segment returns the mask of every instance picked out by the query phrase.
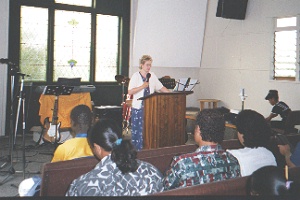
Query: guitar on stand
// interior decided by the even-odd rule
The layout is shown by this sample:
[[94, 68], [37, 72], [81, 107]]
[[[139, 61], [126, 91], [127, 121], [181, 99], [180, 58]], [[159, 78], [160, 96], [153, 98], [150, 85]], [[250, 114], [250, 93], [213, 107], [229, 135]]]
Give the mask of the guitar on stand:
[[122, 125], [123, 134], [127, 135], [128, 133], [129, 135], [129, 129], [131, 113], [131, 106], [133, 95], [127, 95], [127, 97], [126, 101], [122, 103], [123, 112], [122, 113], [123, 120]]
[[59, 142], [61, 138], [60, 131], [59, 133], [61, 122], [58, 121], [58, 101], [59, 95], [69, 95], [71, 94], [74, 87], [72, 86], [60, 86], [54, 85], [52, 86], [46, 86], [43, 93], [45, 95], [55, 95], [53, 111], [52, 120], [50, 123], [49, 117], [45, 118], [44, 123], [44, 127], [42, 135], [43, 140], [48, 142], [55, 143]]
[[121, 103], [122, 109], [122, 119], [123, 117], [122, 126], [122, 131], [123, 135], [125, 135], [129, 134], [129, 129], [131, 113], [131, 104], [133, 96], [127, 94], [127, 97], [125, 101], [124, 100], [125, 95], [124, 93], [124, 89], [125, 85], [127, 88], [130, 80], [129, 78], [122, 75], [117, 75], [116, 74], [115, 79], [118, 83], [122, 84], [122, 99]]
[[61, 123], [62, 122], [58, 122], [58, 96], [55, 96], [54, 106], [53, 111], [52, 121], [50, 123], [49, 117], [45, 118], [43, 136], [43, 140], [46, 141], [53, 143], [55, 143], [59, 141], [61, 137], [60, 133], [59, 132], [60, 127]]

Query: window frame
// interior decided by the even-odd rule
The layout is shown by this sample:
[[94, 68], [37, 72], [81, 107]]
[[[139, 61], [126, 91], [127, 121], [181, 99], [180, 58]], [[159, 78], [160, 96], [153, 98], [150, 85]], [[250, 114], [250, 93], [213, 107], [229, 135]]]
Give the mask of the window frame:
[[[278, 81], [286, 81], [299, 82], [300, 58], [300, 15], [297, 15], [293, 16], [288, 16], [274, 17], [274, 21], [273, 19], [274, 25], [273, 39], [272, 52], [272, 63], [271, 76], [271, 80]], [[283, 76], [278, 76], [280, 77], [275, 76], [275, 41], [275, 36], [276, 32], [285, 31], [291, 31], [294, 30], [297, 32], [296, 45], [296, 62], [295, 77]], [[296, 17], [296, 26], [278, 27], [277, 26], [277, 20], [283, 18], [290, 18], [292, 17]]]
[[57, 3], [53, 0], [15, 0], [10, 2], [9, 37], [9, 58], [19, 65], [20, 53], [20, 12], [21, 6], [31, 6], [44, 8], [48, 8], [48, 15], [49, 19], [48, 28], [48, 50], [46, 72], [46, 81], [34, 81], [35, 85], [49, 85], [54, 83], [53, 78], [53, 68], [54, 34], [54, 16], [55, 10], [77, 11], [91, 13], [92, 20], [91, 23], [91, 44], [90, 67], [90, 81], [82, 84], [105, 85], [117, 85], [118, 83], [114, 81], [112, 82], [96, 82], [95, 79], [96, 65], [95, 67], [96, 45], [96, 20], [97, 14], [103, 14], [107, 15], [120, 16], [119, 24], [120, 26], [119, 41], [120, 39], [117, 66], [117, 73], [128, 77], [129, 71], [130, 31], [130, 0], [93, 0], [93, 6], [91, 7], [78, 6], [61, 4]]

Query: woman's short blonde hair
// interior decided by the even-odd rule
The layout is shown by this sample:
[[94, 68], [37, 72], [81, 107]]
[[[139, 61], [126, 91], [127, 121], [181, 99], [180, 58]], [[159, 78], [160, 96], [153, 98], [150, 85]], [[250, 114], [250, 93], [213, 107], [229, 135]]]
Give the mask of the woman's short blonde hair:
[[153, 61], [151, 56], [149, 55], [144, 55], [140, 58], [139, 65], [140, 63], [139, 69], [143, 68], [140, 66], [142, 65], [147, 61], [151, 61], [152, 62]]

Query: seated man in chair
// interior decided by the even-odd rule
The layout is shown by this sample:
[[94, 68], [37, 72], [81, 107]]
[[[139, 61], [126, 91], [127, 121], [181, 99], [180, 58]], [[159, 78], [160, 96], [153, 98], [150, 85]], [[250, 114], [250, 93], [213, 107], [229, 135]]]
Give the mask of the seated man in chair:
[[163, 182], [165, 190], [173, 189], [177, 188], [190, 186], [233, 178], [240, 177], [240, 167], [237, 159], [231, 155], [232, 154], [223, 150], [220, 144], [223, 141], [225, 128], [225, 121], [221, 112], [216, 109], [204, 109], [198, 114], [194, 134], [194, 138], [199, 147], [195, 152], [190, 153], [174, 157], [169, 170], [167, 170]]

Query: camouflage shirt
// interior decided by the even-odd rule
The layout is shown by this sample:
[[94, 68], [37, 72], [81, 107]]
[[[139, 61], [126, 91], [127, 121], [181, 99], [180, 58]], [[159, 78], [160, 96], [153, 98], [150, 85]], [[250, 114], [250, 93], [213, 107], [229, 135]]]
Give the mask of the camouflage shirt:
[[94, 169], [87, 173], [74, 180], [71, 184], [66, 196], [138, 196], [150, 194], [163, 191], [162, 179], [162, 175], [159, 170], [149, 163], [138, 160], [139, 166], [135, 172], [131, 172], [126, 174], [122, 174], [122, 173], [111, 159], [111, 155], [108, 155], [101, 160], [95, 167]]
[[178, 156], [174, 156], [170, 169], [166, 171], [166, 174], [163, 180], [164, 188], [166, 190], [182, 187], [192, 186], [200, 184], [223, 180], [238, 177], [240, 177], [240, 167], [237, 159], [229, 153], [222, 149], [221, 145], [213, 145], [209, 146], [203, 146], [198, 148], [195, 152], [182, 155]]

